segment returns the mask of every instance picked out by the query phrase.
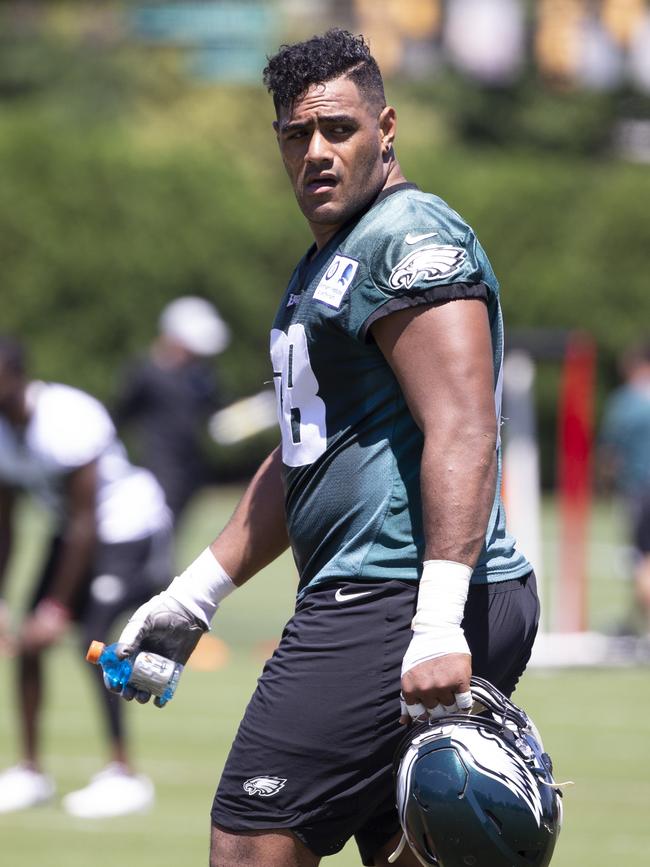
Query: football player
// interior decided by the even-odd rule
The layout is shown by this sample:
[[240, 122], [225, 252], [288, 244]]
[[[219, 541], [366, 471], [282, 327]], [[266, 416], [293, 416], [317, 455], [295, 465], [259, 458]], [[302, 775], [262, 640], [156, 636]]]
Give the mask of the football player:
[[[500, 495], [499, 431], [503, 335], [497, 279], [473, 230], [448, 204], [405, 179], [396, 156], [397, 115], [385, 98], [381, 75], [364, 39], [336, 29], [301, 43], [284, 46], [269, 61], [263, 77], [274, 100], [279, 151], [296, 198], [315, 240], [289, 279], [271, 331], [270, 352], [283, 440], [256, 474], [225, 530], [167, 590], [138, 610], [121, 635], [124, 655], [149, 644], [182, 662], [225, 597], [291, 545], [299, 575], [296, 608], [246, 710], [218, 787], [212, 810], [211, 867], [311, 867], [355, 837], [364, 865], [384, 865], [401, 837], [392, 778], [393, 755], [406, 723], [469, 709], [471, 673], [484, 676], [509, 695], [525, 667], [537, 629], [538, 601], [532, 568], [507, 532]], [[416, 855], [406, 848], [395, 863], [417, 865]]]
[[[31, 492], [52, 514], [54, 530], [42, 571], [34, 589], [28, 615], [15, 637], [11, 632], [7, 606], [0, 597], [0, 649], [17, 654], [21, 731], [24, 755], [21, 763], [0, 773], [0, 813], [26, 808], [52, 799], [55, 784], [42, 768], [40, 725], [43, 706], [43, 656], [63, 636], [74, 621], [80, 625], [84, 652], [93, 638], [106, 639], [117, 616], [145, 600], [168, 579], [171, 562], [171, 521], [160, 486], [149, 472], [130, 465], [106, 409], [86, 393], [64, 385], [28, 380], [23, 348], [14, 338], [0, 337], [0, 591], [4, 579], [13, 538], [14, 507], [19, 491]], [[128, 754], [121, 704], [104, 690], [98, 677], [99, 691], [109, 744], [110, 762], [85, 788], [64, 796], [63, 807], [76, 817], [99, 818], [144, 810], [153, 802], [153, 785], [147, 777], [134, 773]]]

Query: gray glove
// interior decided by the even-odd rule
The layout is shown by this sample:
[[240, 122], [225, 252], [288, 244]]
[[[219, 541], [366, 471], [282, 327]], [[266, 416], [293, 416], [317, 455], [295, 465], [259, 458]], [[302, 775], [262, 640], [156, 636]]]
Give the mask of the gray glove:
[[[172, 597], [165, 592], [155, 596], [136, 610], [125, 626], [118, 640], [117, 654], [124, 659], [135, 655], [142, 650], [151, 652], [185, 665], [201, 637], [208, 629], [208, 625], [198, 618]], [[147, 703], [151, 697], [151, 693], [127, 685], [120, 693], [127, 700], [135, 699], [141, 703]], [[158, 706], [162, 706], [157, 697], [154, 702]]]

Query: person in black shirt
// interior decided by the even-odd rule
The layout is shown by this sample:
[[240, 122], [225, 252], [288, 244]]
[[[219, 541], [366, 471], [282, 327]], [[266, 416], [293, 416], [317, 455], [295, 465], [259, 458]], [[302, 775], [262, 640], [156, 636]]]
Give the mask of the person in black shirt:
[[175, 300], [164, 309], [160, 318], [160, 332], [147, 354], [130, 365], [123, 379], [113, 411], [116, 426], [128, 434], [131, 429], [137, 436], [135, 448], [139, 462], [153, 472], [162, 487], [176, 524], [192, 496], [210, 477], [202, 443], [206, 421], [220, 406], [220, 391], [214, 369], [206, 360], [222, 352], [229, 343], [229, 330], [212, 304], [199, 297], [187, 296]]

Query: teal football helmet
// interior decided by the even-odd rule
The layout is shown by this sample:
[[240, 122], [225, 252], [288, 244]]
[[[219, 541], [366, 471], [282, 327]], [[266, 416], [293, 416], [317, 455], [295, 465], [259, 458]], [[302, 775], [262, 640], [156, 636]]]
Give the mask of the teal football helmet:
[[553, 777], [551, 759], [544, 750], [539, 733], [528, 716], [487, 681], [473, 676], [471, 683], [474, 705], [469, 715], [458, 713], [412, 727], [397, 751], [395, 762], [397, 807], [404, 837], [399, 852], [406, 841], [421, 863], [438, 867], [546, 867], [550, 862], [562, 822], [561, 793]]

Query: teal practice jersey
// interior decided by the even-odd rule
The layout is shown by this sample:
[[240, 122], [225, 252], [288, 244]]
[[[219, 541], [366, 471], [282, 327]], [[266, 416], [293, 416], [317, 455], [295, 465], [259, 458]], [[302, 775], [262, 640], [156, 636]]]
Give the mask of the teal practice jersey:
[[[494, 352], [495, 426], [499, 426], [503, 337], [497, 282], [489, 262], [470, 227], [443, 200], [404, 183], [382, 193], [369, 210], [344, 227], [318, 252], [312, 247], [292, 275], [271, 331], [271, 356], [282, 436], [282, 455], [288, 532], [300, 579], [299, 592], [336, 580], [419, 579], [424, 548], [420, 483], [420, 466], [423, 438], [408, 409], [396, 378], [368, 330], [374, 321], [398, 309], [452, 299], [481, 298], [487, 302]], [[473, 583], [501, 581], [524, 576], [532, 568], [506, 532], [499, 473], [485, 543], [472, 578]]]

